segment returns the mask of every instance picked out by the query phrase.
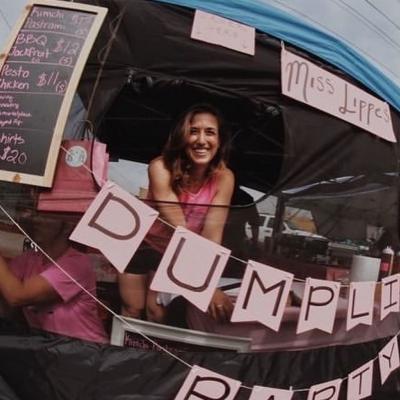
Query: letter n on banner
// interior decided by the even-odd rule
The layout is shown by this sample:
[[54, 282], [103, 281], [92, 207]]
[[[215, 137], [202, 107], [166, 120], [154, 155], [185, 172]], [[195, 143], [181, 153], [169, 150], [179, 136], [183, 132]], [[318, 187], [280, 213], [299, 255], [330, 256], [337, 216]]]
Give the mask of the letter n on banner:
[[293, 395], [293, 391], [286, 390], [266, 387], [258, 386], [254, 386], [250, 396], [249, 400], [291, 400]]
[[385, 346], [379, 353], [379, 362], [381, 381], [382, 386], [390, 374], [392, 372], [400, 366], [398, 339], [395, 335]]
[[273, 268], [255, 261], [249, 260], [232, 316], [231, 322], [252, 321], [258, 321], [275, 331], [279, 330], [280, 325], [291, 286], [293, 279], [293, 274]]
[[381, 298], [380, 319], [383, 320], [389, 313], [394, 312], [400, 312], [400, 299], [399, 301], [400, 293], [400, 274], [395, 274], [382, 279], [381, 286]]
[[233, 400], [237, 393], [241, 385], [241, 382], [213, 372], [195, 365], [192, 368], [174, 400], [193, 400], [197, 399], [208, 400]]
[[151, 284], [151, 289], [157, 291], [177, 294], [182, 296], [195, 305], [204, 312], [206, 311], [216, 288], [230, 254], [229, 250], [182, 227], [177, 227], [164, 254]]
[[337, 379], [331, 381], [311, 386], [308, 395], [307, 400], [337, 400], [340, 392], [340, 387], [343, 379]]
[[323, 280], [319, 280], [311, 278], [307, 278], [305, 288], [303, 300], [301, 306], [297, 329], [296, 333], [299, 334], [314, 329], [318, 329], [332, 334], [334, 324], [337, 305], [339, 295], [340, 283]]
[[363, 399], [370, 396], [372, 392], [373, 363], [373, 359], [365, 364], [348, 375], [347, 399], [358, 400]]
[[112, 182], [107, 182], [103, 187], [91, 204], [72, 233], [70, 239], [83, 244], [99, 249], [115, 267], [119, 272], [123, 272], [148, 231], [158, 215], [157, 211], [151, 208]]
[[346, 330], [348, 331], [359, 324], [371, 325], [373, 320], [374, 300], [376, 282], [351, 282], [349, 290], [350, 291], [346, 324]]

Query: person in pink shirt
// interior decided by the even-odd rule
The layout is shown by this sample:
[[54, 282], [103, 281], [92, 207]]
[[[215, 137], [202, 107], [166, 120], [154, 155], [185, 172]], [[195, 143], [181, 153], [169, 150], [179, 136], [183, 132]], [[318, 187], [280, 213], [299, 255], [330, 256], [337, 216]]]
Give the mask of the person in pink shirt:
[[[162, 154], [150, 162], [148, 170], [149, 180], [149, 191], [148, 198], [152, 206], [157, 208], [160, 213], [160, 217], [171, 225], [185, 227], [217, 243], [221, 243], [224, 226], [228, 212], [234, 185], [234, 175], [226, 165], [228, 155], [229, 139], [219, 112], [212, 105], [194, 105], [184, 113], [172, 131]], [[122, 314], [130, 317], [141, 318], [145, 309], [148, 321], [163, 322], [166, 314], [163, 306], [156, 302], [157, 293], [146, 288], [156, 268], [167, 245], [173, 229], [157, 220], [145, 239], [145, 244], [137, 251], [124, 274], [119, 275], [119, 285], [122, 302]], [[217, 289], [210, 304], [209, 311], [214, 318], [220, 320], [228, 320], [232, 312], [232, 302], [221, 290]]]
[[[28, 232], [39, 247], [59, 265], [52, 263], [41, 251], [28, 250], [12, 260], [8, 266], [4, 258], [0, 256], [0, 295], [10, 307], [21, 307], [27, 323], [32, 327], [63, 335], [100, 343], [107, 343], [108, 339], [98, 312], [97, 303], [89, 294], [96, 296], [96, 281], [95, 272], [89, 257], [71, 246], [68, 237], [71, 230], [70, 224], [51, 213], [35, 213], [29, 212], [29, 216], [25, 213], [23, 226], [29, 227]], [[82, 286], [81, 288], [74, 280]]]

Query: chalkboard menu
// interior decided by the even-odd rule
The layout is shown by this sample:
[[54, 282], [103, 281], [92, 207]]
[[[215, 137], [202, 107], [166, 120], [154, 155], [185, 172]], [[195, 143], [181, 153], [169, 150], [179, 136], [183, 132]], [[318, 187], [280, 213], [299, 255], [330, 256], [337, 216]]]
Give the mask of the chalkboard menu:
[[12, 181], [47, 187], [51, 186], [56, 162], [64, 128], [73, 97], [90, 50], [107, 11], [105, 8], [69, 2], [45, 0], [40, 0], [29, 3], [14, 30], [6, 50], [0, 57], [0, 180]]

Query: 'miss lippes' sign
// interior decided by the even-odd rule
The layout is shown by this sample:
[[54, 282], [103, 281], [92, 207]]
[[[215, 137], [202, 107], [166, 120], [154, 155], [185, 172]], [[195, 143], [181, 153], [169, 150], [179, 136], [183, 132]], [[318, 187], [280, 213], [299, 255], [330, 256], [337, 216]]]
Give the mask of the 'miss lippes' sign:
[[328, 113], [364, 129], [392, 143], [397, 141], [394, 133], [388, 104], [374, 97], [346, 81], [306, 60], [282, 48], [281, 55], [281, 77], [282, 93], [287, 96]]

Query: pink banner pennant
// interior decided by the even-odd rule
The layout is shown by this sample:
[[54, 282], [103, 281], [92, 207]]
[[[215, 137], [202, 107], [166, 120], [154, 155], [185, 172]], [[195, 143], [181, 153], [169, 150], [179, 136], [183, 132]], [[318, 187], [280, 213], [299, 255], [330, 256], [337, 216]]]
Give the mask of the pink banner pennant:
[[230, 254], [229, 250], [182, 227], [178, 227], [175, 231], [164, 254], [151, 284], [151, 289], [155, 291], [171, 293], [181, 295], [204, 312], [206, 311], [216, 288]]
[[380, 315], [380, 319], [383, 320], [389, 313], [394, 312], [400, 312], [400, 274], [395, 274], [382, 279], [381, 286], [381, 294]]
[[373, 364], [373, 359], [352, 372], [348, 375], [347, 398], [349, 400], [356, 400], [363, 399], [371, 395], [372, 391]]
[[342, 378], [334, 380], [315, 385], [311, 386], [308, 395], [307, 400], [337, 400], [340, 392], [340, 387], [342, 382]]
[[373, 320], [374, 298], [376, 282], [350, 282], [349, 299], [346, 324], [346, 331], [348, 331], [360, 324], [371, 325]]
[[340, 284], [336, 282], [307, 278], [305, 287], [304, 296], [302, 301], [296, 334], [299, 334], [314, 329], [318, 329], [332, 334], [333, 329], [340, 288]]
[[379, 353], [378, 357], [380, 370], [381, 384], [383, 385], [388, 377], [395, 369], [399, 368], [400, 364], [399, 350], [398, 343], [398, 339], [395, 335], [385, 346]]
[[191, 370], [175, 398], [175, 400], [194, 400], [198, 399], [209, 400], [233, 400], [237, 393], [241, 385], [241, 382], [198, 366], [194, 365]]
[[70, 236], [71, 240], [99, 249], [119, 272], [123, 272], [148, 231], [158, 215], [157, 211], [149, 207], [141, 201], [112, 182], [107, 182], [103, 187], [91, 204]]
[[232, 322], [249, 321], [258, 321], [275, 331], [279, 330], [280, 325], [287, 301], [293, 279], [293, 274], [273, 268], [269, 266], [250, 260], [249, 260], [231, 319]]
[[291, 400], [293, 395], [293, 391], [259, 386], [254, 386], [249, 399], [250, 400]]

